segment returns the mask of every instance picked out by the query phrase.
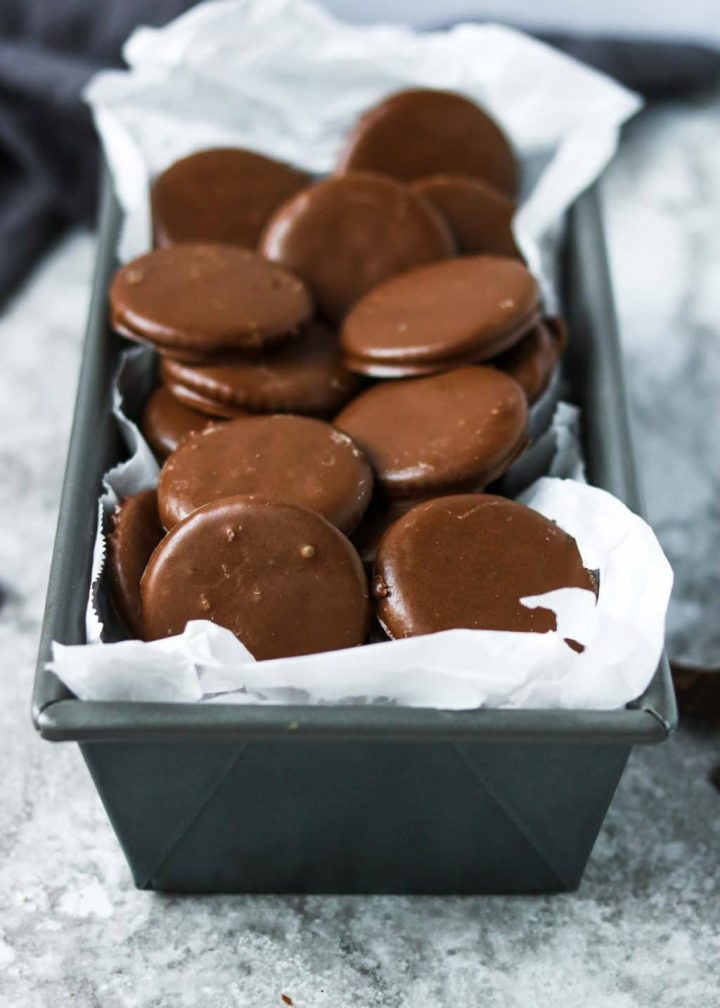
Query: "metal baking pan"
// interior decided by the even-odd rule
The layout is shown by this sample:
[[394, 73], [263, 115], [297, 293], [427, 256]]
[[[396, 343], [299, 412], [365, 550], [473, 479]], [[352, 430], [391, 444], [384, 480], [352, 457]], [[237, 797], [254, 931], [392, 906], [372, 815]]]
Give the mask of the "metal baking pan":
[[[77, 740], [139, 888], [181, 892], [522, 893], [565, 891], [576, 888], [633, 744], [661, 743], [676, 725], [676, 709], [667, 663], [664, 658], [644, 696], [617, 711], [503, 710], [444, 711], [393, 707], [298, 707], [80, 702], [45, 667], [52, 639], [68, 644], [82, 643], [101, 475], [124, 451], [110, 413], [109, 384], [124, 342], [108, 330], [106, 298], [120, 216], [106, 177], [101, 212], [98, 258], [38, 661], [33, 706], [34, 723], [44, 739]], [[565, 308], [572, 333], [565, 367], [566, 395], [581, 405], [589, 479], [640, 510], [598, 193], [594, 187], [570, 210], [564, 256]]]

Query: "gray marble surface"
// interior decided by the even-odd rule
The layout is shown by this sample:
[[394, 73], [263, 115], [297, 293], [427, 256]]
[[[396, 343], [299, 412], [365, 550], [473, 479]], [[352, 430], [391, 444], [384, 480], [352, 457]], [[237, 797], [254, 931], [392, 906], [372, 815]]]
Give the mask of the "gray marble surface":
[[[720, 797], [706, 776], [720, 757], [717, 734], [683, 727], [669, 744], [634, 753], [577, 894], [544, 898], [179, 898], [136, 892], [76, 747], [48, 745], [35, 737], [29, 723], [29, 698], [94, 250], [91, 236], [77, 233], [51, 254], [0, 320], [0, 554], [2, 675], [0, 681], [0, 1004], [9, 1008], [74, 1005], [80, 1008], [258, 1008], [282, 1004], [281, 992], [302, 1008], [344, 1005], [372, 1008], [486, 1006], [576, 1008], [709, 1008], [720, 1001]], [[718, 428], [720, 349], [720, 95], [695, 104], [653, 109], [634, 124], [606, 182], [607, 220], [642, 471], [651, 516], [676, 567], [679, 582], [670, 623], [673, 653], [696, 660], [717, 656], [718, 540]]]

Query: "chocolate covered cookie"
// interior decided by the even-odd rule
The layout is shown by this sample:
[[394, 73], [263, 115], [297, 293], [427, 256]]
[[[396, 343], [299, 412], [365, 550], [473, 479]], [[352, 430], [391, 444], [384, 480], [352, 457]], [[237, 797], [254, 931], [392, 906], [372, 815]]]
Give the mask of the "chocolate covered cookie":
[[141, 639], [143, 635], [140, 584], [141, 578], [152, 553], [164, 535], [159, 519], [156, 490], [149, 489], [124, 499], [111, 515], [110, 522], [111, 528], [106, 538], [107, 552], [107, 567], [114, 605], [133, 637]]
[[351, 540], [364, 564], [370, 567], [374, 561], [378, 544], [385, 532], [395, 521], [421, 501], [413, 498], [405, 499], [386, 498], [382, 493], [377, 493], [374, 497], [358, 526], [351, 536]]
[[164, 387], [160, 386], [152, 392], [144, 408], [140, 424], [142, 434], [159, 460], [163, 460], [171, 454], [189, 434], [203, 430], [218, 421], [183, 404]]
[[223, 355], [253, 352], [296, 333], [312, 313], [312, 300], [303, 282], [279, 266], [269, 262], [256, 253], [228, 245], [184, 244], [155, 250], [130, 262], [117, 271], [110, 288], [111, 324], [116, 331], [131, 339], [153, 344], [163, 353], [185, 360], [202, 360]]
[[259, 250], [269, 259], [281, 264], [304, 279], [313, 295], [319, 312], [330, 322], [339, 322], [353, 304], [367, 292], [388, 278], [417, 266], [446, 258], [453, 253], [454, 244], [446, 225], [431, 205], [416, 194], [392, 180], [368, 174], [352, 174], [344, 177], [327, 179], [299, 193], [278, 209], [269, 222], [260, 241]]
[[525, 395], [518, 383], [494, 368], [476, 366], [462, 368], [429, 377], [376, 384], [349, 403], [335, 419], [335, 425], [347, 433], [362, 450], [372, 466], [381, 489], [389, 496], [399, 498], [481, 489], [504, 472], [524, 447], [528, 409]]
[[[249, 415], [248, 411], [215, 401], [184, 385], [173, 381], [169, 376], [163, 375], [163, 385], [170, 395], [183, 406], [210, 419], [219, 420], [235, 419]], [[167, 358], [161, 361], [161, 374], [165, 370], [163, 366]]]
[[172, 387], [174, 393], [182, 398], [185, 390], [201, 397], [208, 407], [217, 402], [220, 409], [239, 409], [257, 413], [284, 412], [323, 416], [336, 412], [360, 386], [360, 379], [344, 367], [337, 334], [319, 323], [310, 323], [300, 336], [254, 358], [240, 358], [223, 363], [194, 366], [166, 359], [161, 362], [162, 379]]
[[164, 527], [169, 529], [199, 507], [219, 498], [256, 493], [267, 499], [316, 511], [347, 534], [355, 528], [370, 500], [373, 482], [372, 472], [362, 453], [348, 436], [321, 420], [291, 415], [274, 415], [243, 418], [191, 437], [167, 460], [161, 471], [158, 486], [159, 511]]
[[566, 328], [562, 319], [557, 316], [541, 320], [526, 336], [503, 354], [489, 362], [515, 379], [523, 388], [530, 404], [535, 403], [542, 395], [548, 386], [564, 349], [567, 338]]
[[310, 179], [306, 173], [264, 156], [242, 149], [218, 148], [201, 151], [177, 161], [156, 178], [151, 189], [151, 206], [155, 244], [159, 247], [190, 242], [230, 244], [254, 250], [264, 224], [277, 206], [309, 183]]
[[154, 640], [181, 633], [189, 620], [208, 619], [232, 631], [258, 660], [293, 656], [355, 646], [364, 643], [368, 627], [367, 585], [361, 562], [347, 538], [316, 513], [251, 496], [220, 499], [195, 511], [172, 529], [152, 555], [141, 583], [145, 639]]
[[515, 203], [505, 195], [480, 179], [453, 175], [436, 175], [415, 181], [411, 187], [433, 205], [446, 222], [455, 240], [458, 252], [463, 255], [490, 254], [521, 258], [512, 232], [512, 221], [515, 210]]
[[544, 633], [557, 628], [555, 614], [547, 608], [525, 608], [520, 599], [562, 588], [578, 587], [595, 592], [594, 576], [585, 569], [575, 540], [547, 518], [517, 502], [484, 493], [443, 497], [418, 505], [393, 524], [378, 545], [372, 590], [381, 623], [391, 638], [401, 638], [457, 628]]
[[540, 319], [538, 284], [523, 264], [507, 257], [475, 256], [454, 259], [419, 268], [388, 280], [365, 296], [346, 317], [341, 333], [341, 343], [349, 369], [374, 377], [399, 377], [431, 373], [470, 363], [480, 362], [500, 354], [519, 340]]
[[518, 191], [518, 165], [508, 139], [494, 120], [475, 103], [453, 92], [428, 89], [411, 89], [390, 95], [363, 115], [349, 136], [339, 161], [337, 172], [368, 171], [383, 173], [404, 182], [442, 173], [480, 178], [513, 198]]

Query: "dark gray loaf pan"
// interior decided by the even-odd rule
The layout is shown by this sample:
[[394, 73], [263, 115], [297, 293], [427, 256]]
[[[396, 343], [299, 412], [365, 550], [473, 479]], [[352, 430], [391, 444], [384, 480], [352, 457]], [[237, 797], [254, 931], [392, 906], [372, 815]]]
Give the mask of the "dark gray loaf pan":
[[[34, 723], [44, 739], [78, 741], [138, 887], [176, 892], [395, 893], [540, 893], [576, 889], [632, 745], [662, 742], [676, 725], [676, 709], [667, 664], [664, 659], [643, 697], [617, 711], [503, 710], [442, 711], [391, 707], [283, 707], [79, 702], [45, 669], [52, 639], [71, 645], [85, 641], [84, 619], [95, 530], [96, 505], [102, 473], [121, 457], [122, 447], [110, 413], [109, 385], [123, 342], [107, 330], [106, 289], [112, 269], [120, 213], [105, 182], [97, 267], [38, 661], [33, 710]], [[565, 367], [566, 396], [581, 405], [589, 479], [640, 510], [597, 191], [590, 190], [569, 213], [564, 269], [565, 307], [572, 335]]]

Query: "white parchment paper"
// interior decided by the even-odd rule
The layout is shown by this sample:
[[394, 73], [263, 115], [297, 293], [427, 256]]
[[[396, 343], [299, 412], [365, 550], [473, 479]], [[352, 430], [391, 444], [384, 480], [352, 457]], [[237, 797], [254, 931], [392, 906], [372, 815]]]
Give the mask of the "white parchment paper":
[[[100, 73], [87, 90], [125, 217], [120, 253], [125, 259], [149, 249], [151, 233], [147, 194], [151, 178], [181, 156], [214, 145], [245, 146], [323, 174], [332, 168], [345, 134], [362, 111], [389, 92], [413, 85], [458, 90], [489, 108], [510, 136], [521, 160], [523, 185], [515, 232], [529, 264], [542, 283], [548, 308], [554, 305], [554, 255], [562, 214], [581, 190], [597, 177], [615, 149], [620, 125], [640, 107], [637, 97], [602, 75], [513, 30], [492, 25], [460, 25], [449, 32], [418, 34], [398, 26], [352, 26], [338, 22], [306, 0], [224, 0], [199, 6], [165, 28], [136, 30], [124, 49], [130, 70]], [[387, 703], [457, 709], [481, 706], [611, 708], [627, 703], [645, 690], [660, 657], [672, 573], [649, 526], [610, 495], [584, 484], [575, 410], [561, 402], [546, 436], [556, 447], [549, 476], [532, 485], [521, 498], [575, 536], [587, 567], [600, 571], [599, 601], [590, 593], [572, 588], [525, 601], [555, 609], [559, 630], [544, 635], [461, 630], [304, 657], [258, 662], [230, 632], [205, 621], [190, 622], [182, 635], [156, 642], [122, 641], [103, 574], [104, 525], [120, 498], [155, 484], [158, 466], [133, 421], [153, 383], [153, 357], [145, 347], [126, 353], [114, 390], [114, 408], [131, 457], [106, 475], [88, 616], [88, 646], [53, 646], [52, 668], [80, 699], [248, 703]], [[586, 645], [581, 655], [564, 644], [567, 636]]]
[[619, 128], [641, 105], [638, 97], [604, 75], [515, 30], [495, 25], [461, 24], [447, 31], [420, 33], [398, 25], [350, 25], [337, 20], [307, 0], [224, 0], [202, 4], [162, 29], [141, 28], [132, 34], [123, 51], [130, 70], [103, 72], [86, 88], [126, 220], [119, 249], [124, 260], [150, 249], [151, 227], [147, 194], [150, 180], [181, 156], [215, 145], [245, 146], [320, 174], [332, 170], [344, 137], [360, 113], [391, 91], [414, 86], [449, 88], [480, 102], [495, 116], [515, 145], [522, 167], [522, 197], [515, 225], [518, 243], [542, 285], [549, 309], [554, 306], [554, 247], [562, 215], [578, 194], [598, 176], [616, 148]]
[[[570, 588], [525, 600], [525, 605], [543, 605], [557, 612], [558, 631], [544, 634], [459, 630], [304, 657], [258, 662], [230, 632], [207, 621], [190, 622], [182, 635], [153, 642], [125, 641], [112, 604], [108, 581], [103, 572], [105, 527], [112, 510], [121, 498], [157, 484], [158, 466], [132, 417], [137, 416], [153, 382], [153, 353], [142, 346], [125, 352], [113, 390], [113, 407], [129, 450], [129, 459], [106, 474], [87, 617], [88, 645], [68, 647], [54, 643], [52, 669], [81, 699], [248, 703], [388, 703], [458, 709], [486, 706], [614, 709], [639, 696], [650, 681], [662, 650], [665, 615], [672, 583], [672, 572], [650, 527], [609, 493], [585, 484], [577, 434], [577, 409], [560, 402], [550, 428], [557, 445], [549, 476], [535, 482], [519, 499], [549, 517], [575, 537], [587, 568], [599, 571], [600, 589], [598, 603], [590, 592]], [[581, 655], [566, 645], [566, 636], [586, 645]]]
[[[54, 643], [52, 669], [80, 699], [192, 701], [235, 703], [395, 703], [410, 706], [461, 709], [483, 706], [609, 709], [623, 705], [642, 693], [655, 671], [662, 650], [665, 615], [672, 583], [672, 572], [650, 527], [610, 494], [578, 481], [544, 477], [528, 490], [522, 499], [575, 536], [586, 566], [599, 571], [600, 589], [597, 604], [592, 592], [567, 588], [522, 600], [526, 605], [551, 607], [557, 614], [558, 630], [544, 634], [457, 630], [308, 656], [257, 662], [232, 633], [207, 621], [190, 622], [182, 635], [153, 642], [128, 641], [68, 647]], [[565, 636], [581, 642], [586, 648], [580, 655], [567, 646]]]

